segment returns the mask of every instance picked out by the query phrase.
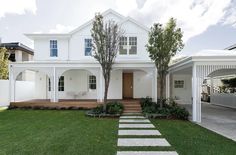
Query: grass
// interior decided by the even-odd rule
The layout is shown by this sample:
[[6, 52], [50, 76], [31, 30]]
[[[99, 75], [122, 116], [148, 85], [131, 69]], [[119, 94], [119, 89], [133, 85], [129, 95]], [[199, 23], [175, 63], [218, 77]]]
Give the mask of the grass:
[[0, 154], [17, 154], [32, 155], [43, 154], [47, 155], [55, 154], [60, 155], [71, 154], [69, 155], [77, 154], [90, 155], [94, 154], [99, 155], [109, 155], [116, 154], [118, 119], [102, 119], [85, 117], [83, 111], [67, 111], [25, 110], [8, 110], [0, 112]]
[[235, 155], [236, 153], [236, 143], [232, 140], [226, 138], [199, 126], [199, 125], [186, 121], [172, 120], [152, 120], [152, 122], [162, 134], [175, 149], [181, 155], [190, 155], [188, 154], [195, 155]]
[[[181, 155], [236, 155], [236, 143], [232, 141], [199, 126], [190, 122], [174, 120], [151, 120], [152, 122], [163, 135], [155, 137], [165, 137], [173, 147], [129, 147], [117, 147], [117, 143], [118, 119], [95, 118], [85, 117], [84, 111], [72, 111], [66, 110], [62, 111], [50, 110], [0, 110], [0, 155], [10, 154], [39, 155], [43, 154], [48, 155], [54, 154], [59, 155], [76, 155], [80, 154], [85, 155], [115, 155], [117, 150], [176, 150]], [[132, 136], [120, 136], [123, 137], [134, 137]]]

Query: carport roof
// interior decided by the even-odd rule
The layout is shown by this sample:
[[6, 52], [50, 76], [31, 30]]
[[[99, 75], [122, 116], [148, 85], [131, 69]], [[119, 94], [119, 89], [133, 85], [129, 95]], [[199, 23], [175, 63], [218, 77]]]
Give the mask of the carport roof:
[[171, 64], [169, 70], [174, 70], [176, 68], [186, 66], [192, 66], [193, 62], [208, 62], [214, 64], [217, 62], [225, 62], [227, 63], [232, 61], [236, 62], [236, 51], [224, 50], [203, 50], [194, 54], [183, 59], [181, 59], [173, 64]]

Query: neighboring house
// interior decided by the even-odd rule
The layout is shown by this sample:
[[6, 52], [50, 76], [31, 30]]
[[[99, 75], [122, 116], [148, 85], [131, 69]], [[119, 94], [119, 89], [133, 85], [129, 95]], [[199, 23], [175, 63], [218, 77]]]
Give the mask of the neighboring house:
[[0, 47], [5, 47], [8, 51], [10, 54], [9, 61], [14, 62], [30, 61], [34, 60], [33, 59], [34, 52], [33, 49], [30, 48], [19, 42], [11, 42], [9, 43], [0, 43]]
[[[0, 47], [5, 47], [9, 53], [10, 54], [9, 59], [10, 62], [15, 62], [32, 61], [33, 59], [34, 53], [33, 49], [30, 48], [23, 44], [19, 42], [12, 42], [8, 43], [0, 43]], [[31, 71], [28, 70], [21, 73], [20, 74], [17, 78], [17, 80], [25, 80], [23, 81], [31, 80], [31, 82], [34, 78], [34, 73]]]
[[[103, 100], [104, 90], [104, 79], [102, 73], [100, 64], [91, 56], [93, 54], [92, 47], [92, 40], [91, 36], [92, 20], [86, 23], [69, 33], [63, 34], [27, 34], [25, 35], [34, 41], [34, 59], [30, 62], [15, 62], [10, 64], [11, 92], [11, 101], [15, 102], [15, 88], [14, 81], [20, 73], [26, 70], [34, 70], [36, 74], [35, 83], [35, 99], [49, 99], [53, 102], [58, 102], [59, 99], [95, 99], [100, 102]], [[155, 101], [157, 98], [157, 71], [155, 65], [150, 59], [145, 46], [147, 42], [149, 29], [133, 19], [129, 17], [125, 17], [112, 10], [108, 10], [102, 14], [104, 16], [104, 20], [113, 20], [117, 22], [125, 32], [120, 42], [120, 48], [111, 74], [111, 78], [108, 95], [108, 99], [121, 99], [140, 98], [148, 96], [152, 97]]]

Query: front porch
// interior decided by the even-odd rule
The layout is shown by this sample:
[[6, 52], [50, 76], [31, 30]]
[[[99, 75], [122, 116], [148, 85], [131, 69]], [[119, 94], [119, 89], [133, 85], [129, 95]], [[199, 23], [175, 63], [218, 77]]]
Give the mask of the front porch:
[[[84, 101], [92, 103], [89, 107], [95, 107], [99, 103], [103, 102], [104, 90], [104, 81], [100, 65], [94, 62], [89, 63], [81, 62], [75, 62], [71, 63], [65, 62], [54, 62], [53, 68], [49, 62], [23, 62], [21, 63], [12, 63], [10, 66], [10, 101], [11, 105], [19, 104], [27, 105], [32, 104], [37, 105], [41, 105], [44, 103], [50, 103], [53, 107], [54, 104], [64, 106], [77, 106], [77, 102], [83, 105]], [[108, 99], [111, 100], [136, 99], [149, 96], [156, 100], [157, 96], [157, 72], [155, 66], [151, 63], [135, 62], [129, 61], [127, 62], [121, 62], [114, 64], [113, 69], [111, 72], [111, 76], [108, 94]], [[28, 81], [27, 78], [19, 78], [20, 75], [26, 71], [30, 71], [31, 75], [30, 84], [26, 82], [20, 85], [18, 81]]]
[[[35, 99], [33, 100], [24, 101], [18, 102], [12, 102], [10, 103], [10, 107], [19, 108], [26, 108], [28, 107], [35, 108], [37, 107], [59, 109], [80, 109], [78, 108], [85, 109], [89, 109], [94, 108], [98, 106], [104, 104], [100, 102], [97, 102], [97, 100], [71, 99], [61, 99], [57, 102], [52, 102], [48, 99]], [[121, 102], [124, 106], [124, 112], [141, 112], [140, 99], [125, 99], [123, 100], [108, 100], [108, 102], [115, 101]]]

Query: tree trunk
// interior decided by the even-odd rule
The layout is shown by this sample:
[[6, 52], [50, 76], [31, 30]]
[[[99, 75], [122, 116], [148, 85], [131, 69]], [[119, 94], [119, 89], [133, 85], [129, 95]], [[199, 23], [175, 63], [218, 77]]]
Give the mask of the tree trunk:
[[108, 91], [110, 79], [110, 76], [109, 75], [105, 75], [104, 78], [105, 84], [104, 97], [104, 102], [103, 107], [104, 113], [106, 111], [106, 107], [107, 101]]
[[160, 74], [160, 109], [164, 108], [163, 107], [164, 99], [164, 75], [162, 74]]

